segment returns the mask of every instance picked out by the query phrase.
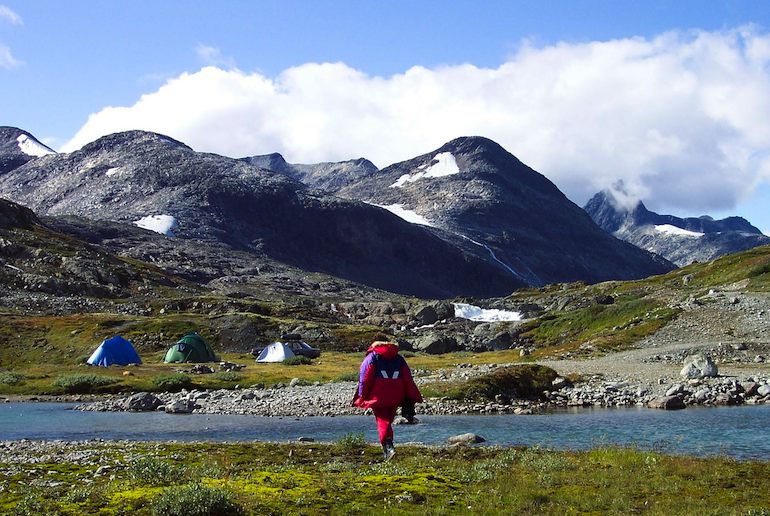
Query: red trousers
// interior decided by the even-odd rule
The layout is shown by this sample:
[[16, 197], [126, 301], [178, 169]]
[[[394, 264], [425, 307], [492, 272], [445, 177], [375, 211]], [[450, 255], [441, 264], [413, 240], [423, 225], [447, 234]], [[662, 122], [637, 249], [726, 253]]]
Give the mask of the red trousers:
[[384, 443], [387, 439], [392, 441], [393, 437], [393, 432], [392, 423], [395, 417], [397, 411], [397, 407], [379, 407], [372, 409], [376, 420], [377, 427], [380, 443]]

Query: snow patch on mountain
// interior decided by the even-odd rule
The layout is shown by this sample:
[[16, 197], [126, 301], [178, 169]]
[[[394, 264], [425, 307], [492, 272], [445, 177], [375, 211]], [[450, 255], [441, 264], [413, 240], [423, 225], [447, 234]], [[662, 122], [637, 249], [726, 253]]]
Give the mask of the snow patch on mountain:
[[455, 311], [455, 317], [467, 319], [474, 321], [485, 322], [495, 322], [518, 321], [522, 320], [522, 316], [520, 312], [516, 312], [497, 309], [484, 309], [474, 305], [462, 303], [453, 303]]
[[704, 236], [704, 233], [691, 231], [683, 229], [673, 225], [667, 224], [661, 225], [655, 225], [654, 227], [656, 231], [662, 233], [671, 235], [696, 238]]
[[55, 154], [55, 151], [41, 144], [32, 138], [25, 134], [20, 134], [16, 140], [19, 147], [22, 152], [30, 156], [39, 157], [50, 154]]
[[121, 167], [112, 167], [114, 168], [109, 168], [105, 173], [106, 176], [110, 177], [117, 174], [121, 171]]
[[[411, 174], [403, 174], [397, 181], [390, 185], [391, 188], [398, 187], [403, 187], [406, 183], [410, 183], [422, 179], [443, 177], [460, 173], [460, 171], [455, 158], [453, 154], [449, 152], [443, 152], [437, 154], [430, 163], [423, 164], [417, 169], [418, 171]], [[437, 162], [431, 165], [433, 161]]]
[[151, 216], [147, 216], [133, 222], [133, 224], [141, 228], [145, 229], [168, 236], [174, 236], [172, 231], [177, 225], [177, 221], [173, 216], [167, 215], [153, 215]]
[[403, 204], [393, 204], [391, 205], [374, 205], [389, 211], [404, 220], [411, 223], [433, 227], [435, 225], [424, 217], [411, 210], [403, 208]]

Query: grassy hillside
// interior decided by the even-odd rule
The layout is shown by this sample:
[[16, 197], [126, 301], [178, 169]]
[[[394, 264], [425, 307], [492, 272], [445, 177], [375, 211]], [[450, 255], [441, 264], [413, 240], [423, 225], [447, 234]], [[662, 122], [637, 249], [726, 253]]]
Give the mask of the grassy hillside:
[[587, 286], [582, 284], [551, 285], [538, 290], [520, 291], [509, 297], [507, 302], [552, 304], [554, 299], [561, 300], [562, 306], [524, 324], [521, 328], [520, 338], [531, 343], [537, 349], [531, 358], [568, 352], [581, 354], [580, 344], [589, 344], [592, 350], [600, 352], [620, 350], [663, 327], [681, 312], [680, 305], [692, 298], [701, 298], [713, 290], [736, 292], [770, 292], [770, 245], [723, 257], [708, 263], [696, 263], [669, 273], [636, 281], [610, 282]]

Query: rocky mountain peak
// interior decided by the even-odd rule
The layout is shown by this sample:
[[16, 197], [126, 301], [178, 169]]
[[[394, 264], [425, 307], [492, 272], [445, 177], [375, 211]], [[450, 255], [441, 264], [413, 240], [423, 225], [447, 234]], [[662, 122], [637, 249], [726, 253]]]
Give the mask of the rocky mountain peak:
[[0, 126], [0, 174], [14, 169], [36, 158], [50, 154], [55, 154], [54, 151], [37, 140], [34, 136], [27, 132], [15, 127], [5, 126]]
[[108, 150], [113, 152], [124, 148], [128, 150], [133, 147], [141, 146], [150, 147], [162, 146], [176, 148], [189, 151], [193, 151], [190, 147], [168, 136], [148, 131], [136, 130], [120, 132], [104, 136], [84, 146], [77, 152], [92, 153]]

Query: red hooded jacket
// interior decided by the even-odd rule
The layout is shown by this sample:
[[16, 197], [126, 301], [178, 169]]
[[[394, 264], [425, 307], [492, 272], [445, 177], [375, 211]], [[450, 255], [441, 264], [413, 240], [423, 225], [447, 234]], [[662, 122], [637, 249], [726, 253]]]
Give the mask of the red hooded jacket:
[[406, 398], [416, 403], [422, 401], [422, 396], [414, 381], [410, 370], [405, 360], [398, 352], [398, 346], [390, 342], [375, 341], [367, 351], [367, 355], [361, 365], [358, 388], [353, 404], [361, 408], [399, 407]]

